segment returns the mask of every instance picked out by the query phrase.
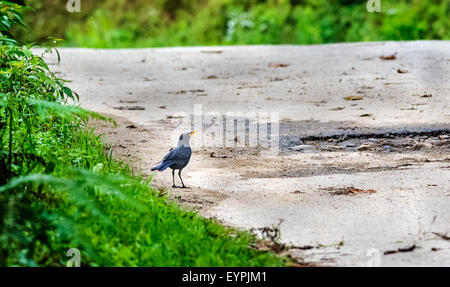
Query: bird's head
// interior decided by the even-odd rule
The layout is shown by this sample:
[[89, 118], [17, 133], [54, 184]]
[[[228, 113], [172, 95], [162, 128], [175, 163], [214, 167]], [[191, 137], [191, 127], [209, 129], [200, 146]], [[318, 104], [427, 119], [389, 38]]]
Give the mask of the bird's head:
[[193, 132], [189, 132], [181, 134], [179, 138], [178, 144], [179, 148], [181, 146], [189, 147], [190, 146], [189, 143], [191, 136], [197, 131], [191, 131]]

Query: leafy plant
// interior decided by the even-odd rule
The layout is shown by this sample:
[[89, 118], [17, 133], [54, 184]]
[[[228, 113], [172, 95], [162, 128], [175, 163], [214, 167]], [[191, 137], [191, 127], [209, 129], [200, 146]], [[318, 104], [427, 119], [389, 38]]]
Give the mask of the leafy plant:
[[28, 29], [28, 28], [23, 21], [22, 14], [21, 14], [26, 8], [24, 5], [23, 1], [0, 1], [0, 44], [17, 44], [13, 36], [10, 31], [13, 25], [18, 25]]
[[132, 1], [112, 0], [83, 2], [82, 13], [68, 13], [58, 0], [35, 0], [32, 5], [39, 13], [29, 12], [27, 20], [37, 28], [30, 33], [18, 32], [22, 38], [31, 41], [41, 41], [51, 35], [65, 38], [63, 45], [102, 48], [151, 47], [164, 46], [211, 45], [246, 44], [311, 44], [364, 41], [403, 40], [435, 39], [450, 40], [450, 0], [423, 1], [417, 0], [383, 1], [381, 13], [369, 13], [366, 8], [367, 0], [305, 0], [299, 1], [295, 0], [200, 0], [180, 1], [164, 0], [156, 1], [138, 0]]

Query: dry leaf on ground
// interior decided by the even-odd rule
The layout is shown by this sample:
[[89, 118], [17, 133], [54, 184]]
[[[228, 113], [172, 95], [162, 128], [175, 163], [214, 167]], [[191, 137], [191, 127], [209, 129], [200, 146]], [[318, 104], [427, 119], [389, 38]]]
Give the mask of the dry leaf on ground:
[[394, 54], [386, 56], [383, 55], [379, 57], [381, 60], [395, 60], [396, 58], [396, 53], [394, 53]]
[[344, 100], [351, 101], [362, 100], [364, 98], [360, 96], [348, 96], [343, 98], [346, 99]]

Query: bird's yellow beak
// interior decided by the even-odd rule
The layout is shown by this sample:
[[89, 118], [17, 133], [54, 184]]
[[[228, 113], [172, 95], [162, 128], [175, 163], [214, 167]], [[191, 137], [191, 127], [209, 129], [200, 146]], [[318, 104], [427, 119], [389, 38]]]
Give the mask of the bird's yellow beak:
[[191, 137], [196, 131], [195, 130], [191, 132], [190, 135]]

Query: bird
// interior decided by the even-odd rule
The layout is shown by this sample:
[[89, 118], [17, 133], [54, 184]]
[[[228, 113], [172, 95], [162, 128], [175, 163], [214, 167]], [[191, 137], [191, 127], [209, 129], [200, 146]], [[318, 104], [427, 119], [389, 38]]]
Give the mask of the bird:
[[190, 160], [192, 152], [190, 145], [190, 137], [197, 131], [191, 131], [193, 132], [184, 133], [180, 135], [178, 143], [176, 147], [170, 150], [156, 166], [151, 169], [151, 171], [157, 170], [159, 171], [163, 171], [168, 168], [172, 169], [173, 186], [171, 187], [176, 188], [175, 181], [175, 170], [178, 170], [178, 175], [180, 179], [182, 184], [181, 188], [186, 188], [183, 181], [181, 177], [181, 172], [184, 167], [186, 167]]

